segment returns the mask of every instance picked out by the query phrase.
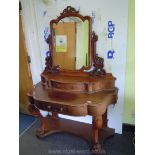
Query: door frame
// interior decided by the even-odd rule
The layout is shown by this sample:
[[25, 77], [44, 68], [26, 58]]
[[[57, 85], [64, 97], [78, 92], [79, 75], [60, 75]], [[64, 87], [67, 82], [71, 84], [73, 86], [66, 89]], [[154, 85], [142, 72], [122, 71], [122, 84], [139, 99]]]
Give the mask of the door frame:
[[20, 0], [22, 7], [22, 22], [23, 30], [25, 38], [25, 44], [27, 49], [28, 55], [29, 55], [31, 59], [30, 68], [32, 76], [32, 79], [33, 85], [39, 82], [40, 80], [40, 75], [43, 70], [41, 55], [38, 36], [36, 20], [35, 13], [34, 4], [34, 0]]

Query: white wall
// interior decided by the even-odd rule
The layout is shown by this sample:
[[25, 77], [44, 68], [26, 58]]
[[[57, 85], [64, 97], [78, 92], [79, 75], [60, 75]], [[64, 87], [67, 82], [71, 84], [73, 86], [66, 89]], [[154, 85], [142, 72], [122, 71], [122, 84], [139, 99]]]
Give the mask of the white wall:
[[[39, 65], [38, 72], [42, 73], [40, 72], [44, 67], [45, 52], [48, 51], [48, 47], [44, 40], [44, 31], [46, 27], [49, 27], [49, 21], [54, 18], [58, 16], [66, 6], [70, 5], [76, 8], [76, 9], [80, 9], [80, 14], [92, 16], [93, 11], [95, 15], [93, 26], [93, 30], [97, 33], [99, 40], [97, 43], [97, 53], [105, 59], [105, 67], [108, 72], [112, 72], [115, 77], [117, 77], [116, 86], [119, 88], [118, 101], [115, 107], [110, 106], [108, 110], [108, 117], [109, 121], [108, 123], [109, 127], [115, 128], [117, 133], [122, 133], [122, 124], [124, 96], [125, 78], [126, 51], [127, 41], [127, 30], [128, 8], [128, 0], [69, 0], [50, 0], [50, 4], [45, 5], [42, 0], [32, 0], [30, 1], [31, 9], [30, 13], [28, 8], [24, 11], [31, 16], [32, 13], [35, 19], [33, 19], [36, 24], [33, 28], [38, 31], [33, 34], [38, 38], [38, 45], [33, 43], [34, 41], [33, 39], [31, 43], [34, 46], [31, 48], [39, 48], [37, 54], [40, 52], [40, 59], [41, 66]], [[112, 39], [107, 38], [108, 33], [107, 28], [108, 30], [108, 21], [111, 20], [115, 25], [115, 31], [114, 38]], [[64, 116], [71, 119], [91, 123], [91, 116], [81, 117], [74, 117]], [[114, 55], [114, 59], [107, 59], [107, 51], [113, 49], [115, 51]], [[28, 2], [29, 0], [22, 0], [24, 5], [28, 5], [24, 2]], [[32, 19], [24, 19], [27, 20], [33, 20]], [[39, 76], [34, 74], [33, 76]], [[37, 61], [33, 59], [32, 61]], [[31, 50], [30, 54], [33, 51]], [[31, 25], [26, 25], [29, 26]]]

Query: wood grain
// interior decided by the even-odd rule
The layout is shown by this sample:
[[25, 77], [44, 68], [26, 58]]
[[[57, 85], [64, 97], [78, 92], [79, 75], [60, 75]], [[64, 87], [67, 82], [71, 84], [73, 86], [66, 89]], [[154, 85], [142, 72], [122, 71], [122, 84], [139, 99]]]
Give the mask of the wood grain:
[[[92, 33], [91, 24], [91, 17], [87, 16], [83, 16], [71, 6], [68, 6], [61, 14], [58, 18], [50, 22], [51, 29], [51, 33], [46, 41], [49, 45], [50, 52], [46, 59], [46, 65], [45, 69], [41, 75], [41, 82], [35, 85], [33, 89], [28, 93], [28, 98], [30, 103], [28, 108], [30, 112], [34, 115], [39, 117], [41, 123], [41, 127], [37, 131], [37, 137], [44, 137], [52, 133], [59, 132], [68, 132], [74, 134], [79, 135], [88, 140], [91, 141], [91, 148], [95, 155], [101, 154], [101, 149], [100, 138], [106, 139], [114, 134], [114, 130], [107, 128], [107, 109], [108, 105], [112, 104], [116, 104], [117, 100], [118, 90], [115, 86], [115, 82], [116, 78], [110, 73], [106, 73], [104, 69], [104, 60], [96, 55], [96, 47], [97, 35], [94, 33]], [[89, 65], [91, 66], [85, 67], [85, 66], [79, 70], [65, 70], [60, 68], [56, 66], [54, 57], [55, 53], [53, 45], [54, 43], [54, 35], [52, 29], [54, 24], [56, 24], [62, 19], [69, 16], [78, 17], [83, 21], [89, 20]], [[84, 116], [88, 115], [92, 116], [92, 125], [88, 125], [84, 123], [79, 123], [72, 121], [61, 119], [58, 116], [59, 112], [61, 114], [73, 116]], [[52, 112], [52, 116], [43, 117], [38, 109], [41, 109], [50, 112]], [[92, 68], [92, 64], [94, 69], [89, 72], [84, 71]], [[104, 131], [104, 134], [101, 134], [101, 131]]]

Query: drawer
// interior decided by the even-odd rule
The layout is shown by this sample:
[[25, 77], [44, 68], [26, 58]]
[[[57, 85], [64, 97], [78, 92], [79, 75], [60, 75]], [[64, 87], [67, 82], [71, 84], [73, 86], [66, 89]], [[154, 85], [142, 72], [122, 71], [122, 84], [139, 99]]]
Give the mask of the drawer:
[[66, 114], [64, 113], [67, 113], [67, 107], [65, 105], [61, 105], [53, 103], [54, 104], [50, 103], [50, 104], [46, 102], [35, 101], [35, 106], [40, 109], [42, 110], [54, 112]]
[[60, 113], [66, 113], [67, 112], [67, 108], [63, 105], [48, 105], [47, 107], [48, 111], [50, 111]]

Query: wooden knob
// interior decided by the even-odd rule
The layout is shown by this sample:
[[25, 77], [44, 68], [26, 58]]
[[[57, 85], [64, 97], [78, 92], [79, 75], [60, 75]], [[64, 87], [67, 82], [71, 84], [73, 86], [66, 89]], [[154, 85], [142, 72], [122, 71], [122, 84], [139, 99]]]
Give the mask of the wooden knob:
[[52, 108], [50, 107], [52, 106], [48, 106], [48, 109]]
[[92, 101], [87, 101], [87, 103], [92, 103]]

